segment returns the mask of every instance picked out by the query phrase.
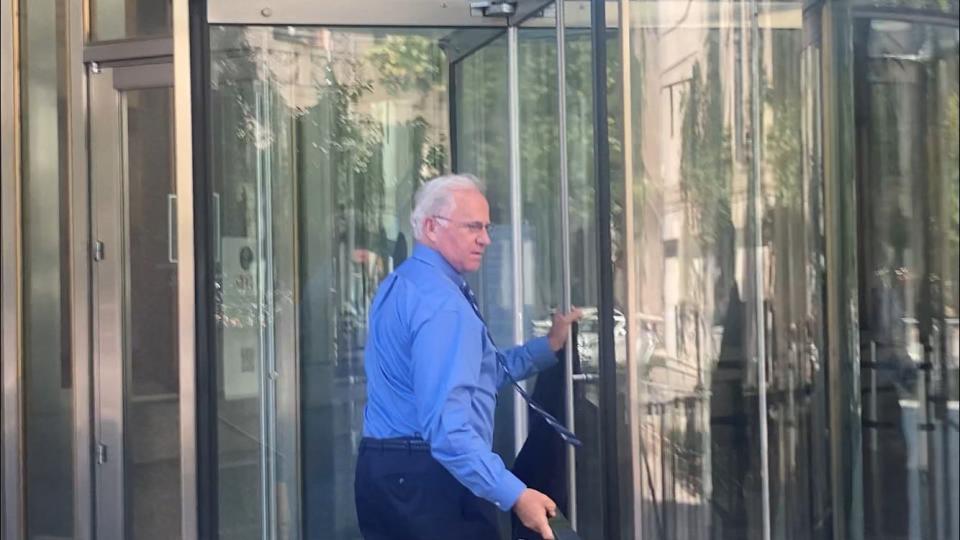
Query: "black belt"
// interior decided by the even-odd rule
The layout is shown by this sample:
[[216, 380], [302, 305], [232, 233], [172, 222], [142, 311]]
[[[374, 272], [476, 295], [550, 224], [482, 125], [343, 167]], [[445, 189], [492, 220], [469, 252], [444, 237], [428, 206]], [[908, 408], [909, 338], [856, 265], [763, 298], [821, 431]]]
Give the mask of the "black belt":
[[366, 437], [361, 440], [360, 447], [361, 450], [368, 449], [386, 451], [428, 452], [430, 449], [429, 443], [419, 438], [399, 438], [379, 439]]

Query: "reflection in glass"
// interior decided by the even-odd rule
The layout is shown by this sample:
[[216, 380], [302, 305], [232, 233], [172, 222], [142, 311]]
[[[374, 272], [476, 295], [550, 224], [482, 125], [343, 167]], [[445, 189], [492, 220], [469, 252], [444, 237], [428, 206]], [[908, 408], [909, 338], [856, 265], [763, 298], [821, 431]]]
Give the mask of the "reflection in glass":
[[102, 41], [161, 36], [169, 36], [172, 32], [172, 3], [168, 0], [90, 0], [89, 8], [91, 41]]
[[176, 300], [177, 296], [176, 259], [172, 257], [171, 196], [175, 190], [173, 167], [173, 99], [171, 87], [125, 91], [126, 153], [124, 163], [127, 181], [126, 218], [129, 229], [126, 272], [128, 333], [125, 369], [125, 454], [127, 534], [130, 539], [172, 540], [180, 537], [180, 469], [179, 374]]
[[[577, 524], [577, 530], [586, 538], [603, 538], [603, 503], [599, 397], [598, 286], [596, 188], [593, 171], [592, 48], [586, 12], [567, 17], [566, 42], [567, 161], [569, 193], [568, 201], [559, 200], [560, 193], [556, 24], [553, 9], [547, 9], [541, 15], [528, 21], [518, 32], [520, 154], [521, 158], [521, 190], [524, 228], [525, 332], [528, 336], [542, 336], [549, 330], [551, 309], [560, 307], [562, 296], [560, 211], [568, 211], [570, 224], [571, 304], [584, 308], [585, 316], [579, 325], [574, 362], [574, 427], [584, 445], [575, 454], [575, 498], [571, 512]], [[615, 48], [611, 46], [608, 71], [616, 71]], [[611, 100], [611, 117], [618, 113], [617, 103]], [[610, 31], [610, 42], [616, 41], [616, 32]]]
[[[221, 537], [256, 538], [275, 534], [282, 538], [358, 538], [353, 500], [353, 474], [365, 400], [363, 357], [368, 309], [379, 282], [409, 255], [413, 242], [409, 221], [413, 194], [419, 183], [450, 169], [449, 82], [448, 57], [461, 34], [443, 30], [335, 30], [323, 28], [216, 27], [211, 29], [211, 150], [215, 210], [216, 316], [220, 397], [218, 401], [219, 519]], [[507, 225], [502, 253], [510, 254], [507, 178], [494, 158], [462, 155], [458, 158], [488, 178], [493, 222]], [[477, 291], [509, 295], [510, 274], [488, 254]], [[501, 138], [495, 119], [491, 124], [463, 128]], [[497, 45], [476, 61], [496, 65]], [[467, 58], [459, 78], [468, 84], [472, 78]]]
[[[627, 79], [630, 130], [623, 132], [624, 206], [612, 208], [631, 257], [615, 258], [616, 273], [624, 276], [617, 303], [626, 315], [628, 348], [617, 360], [630, 362], [637, 376], [637, 393], [627, 396], [639, 424], [633, 433], [625, 424], [620, 436], [636, 454], [631, 489], [635, 501], [628, 530], [643, 538], [758, 538], [763, 535], [765, 503], [769, 503], [772, 538], [812, 538], [823, 534], [828, 501], [827, 441], [823, 438], [827, 389], [820, 356], [823, 345], [821, 303], [823, 245], [819, 228], [821, 198], [816, 123], [803, 117], [818, 114], [816, 97], [802, 78], [803, 40], [800, 4], [764, 4], [752, 18], [752, 7], [740, 2], [678, 4], [629, 2], [625, 10], [630, 22], [621, 80]], [[766, 370], [766, 387], [760, 385], [760, 367]], [[820, 67], [808, 59], [808, 74]], [[761, 394], [767, 408], [760, 412]]]
[[958, 479], [957, 369], [958, 221], [958, 44], [957, 28], [879, 19], [859, 19], [855, 36], [855, 56], [861, 76], [856, 78], [858, 116], [864, 119], [858, 139], [861, 231], [861, 342], [863, 346], [862, 390], [864, 397], [865, 527], [869, 538], [955, 538], [960, 532], [956, 518]]
[[760, 199], [754, 202], [760, 215], [762, 298], [767, 370], [768, 471], [770, 486], [771, 537], [782, 539], [824, 538], [831, 534], [829, 523], [829, 442], [826, 437], [828, 394], [823, 360], [825, 320], [823, 316], [824, 246], [822, 239], [822, 183], [818, 121], [820, 113], [815, 42], [804, 47], [804, 33], [799, 5], [778, 6], [770, 3], [764, 14], [778, 22], [760, 27], [758, 48], [761, 86], [757, 91], [762, 124], [760, 141], [761, 163]]

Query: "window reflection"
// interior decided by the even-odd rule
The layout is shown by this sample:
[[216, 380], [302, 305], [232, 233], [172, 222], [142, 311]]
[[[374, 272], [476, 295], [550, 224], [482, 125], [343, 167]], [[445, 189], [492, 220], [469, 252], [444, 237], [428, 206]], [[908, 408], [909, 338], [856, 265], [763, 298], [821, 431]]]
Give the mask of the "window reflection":
[[863, 77], [857, 79], [858, 113], [863, 119], [857, 149], [863, 157], [859, 172], [861, 240], [861, 333], [863, 349], [862, 391], [864, 396], [865, 526], [868, 536], [879, 538], [941, 538], [960, 533], [956, 526], [958, 427], [956, 422], [957, 380], [956, 338], [958, 245], [957, 234], [958, 160], [957, 156], [958, 36], [956, 28], [877, 18], [858, 20], [855, 38], [856, 64]]
[[[358, 538], [352, 491], [356, 450], [361, 436], [365, 386], [363, 357], [368, 311], [379, 282], [408, 256], [414, 244], [409, 218], [415, 190], [421, 182], [450, 169], [449, 82], [448, 62], [463, 35], [444, 30], [382, 30], [307, 28], [219, 27], [211, 28], [212, 138], [215, 232], [219, 390], [218, 413], [219, 504], [221, 537], [255, 538], [275, 532], [281, 537]], [[494, 169], [474, 172], [488, 174], [493, 222], [509, 224], [507, 178]], [[509, 268], [490, 260], [479, 275], [493, 295], [501, 293], [510, 282]], [[509, 229], [491, 232], [495, 245], [510, 253]], [[496, 132], [496, 125], [476, 128]]]
[[[629, 64], [622, 73], [630, 78], [629, 105], [633, 120], [622, 147], [634, 166], [625, 173], [625, 195], [632, 204], [620, 223], [635, 255], [618, 262], [627, 283], [618, 303], [625, 311], [629, 345], [625, 359], [636, 366], [637, 390], [629, 399], [638, 416], [632, 489], [639, 508], [633, 515], [637, 535], [646, 538], [741, 538], [762, 536], [764, 503], [763, 478], [768, 478], [771, 531], [774, 538], [810, 538], [820, 534], [828, 506], [828, 485], [817, 480], [828, 475], [825, 430], [826, 386], [820, 358], [822, 347], [821, 289], [822, 285], [821, 199], [817, 131], [818, 99], [806, 76], [820, 68], [804, 50], [800, 6], [794, 3], [761, 5], [754, 40], [750, 5], [736, 2], [678, 4], [630, 2]], [[766, 388], [759, 386], [761, 366], [766, 370]], [[752, 72], [754, 59], [759, 70], [759, 88]], [[766, 411], [760, 414], [760, 393], [766, 397]], [[762, 469], [763, 451], [769, 468]]]
[[172, 32], [172, 3], [168, 0], [163, 1], [149, 0], [90, 0], [89, 5], [90, 31], [92, 41], [103, 41], [149, 37], [169, 36]]

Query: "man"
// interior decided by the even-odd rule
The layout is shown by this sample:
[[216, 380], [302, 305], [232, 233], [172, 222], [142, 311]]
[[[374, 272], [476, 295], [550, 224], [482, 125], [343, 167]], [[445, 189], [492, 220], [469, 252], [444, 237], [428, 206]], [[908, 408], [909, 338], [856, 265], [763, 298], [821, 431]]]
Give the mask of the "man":
[[497, 389], [515, 379], [523, 379], [552, 364], [580, 311], [554, 316], [550, 335], [500, 353], [492, 341], [462, 274], [478, 270], [485, 250], [489, 243], [489, 209], [480, 181], [471, 176], [454, 175], [433, 179], [418, 190], [411, 219], [417, 244], [411, 256], [381, 283], [372, 306], [365, 355], [368, 400], [355, 481], [356, 502], [360, 529], [367, 540], [396, 539], [496, 540], [499, 536], [496, 510], [514, 511], [522, 523], [546, 539], [553, 539], [547, 519], [556, 513], [556, 505], [548, 496], [527, 487], [505, 467], [501, 458], [492, 452], [493, 421]]

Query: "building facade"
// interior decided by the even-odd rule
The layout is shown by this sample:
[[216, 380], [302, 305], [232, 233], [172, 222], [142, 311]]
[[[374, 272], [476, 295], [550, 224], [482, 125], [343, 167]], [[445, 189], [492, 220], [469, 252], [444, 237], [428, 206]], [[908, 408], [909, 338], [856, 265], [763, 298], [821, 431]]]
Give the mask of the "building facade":
[[[296, 2], [292, 0], [1, 0], [2, 76], [2, 483], [4, 539], [358, 539], [352, 479], [365, 406], [364, 348], [368, 309], [378, 284], [413, 248], [409, 217], [416, 186], [440, 173], [469, 172], [486, 179], [493, 223], [491, 247], [472, 283], [496, 341], [512, 344], [547, 332], [552, 309], [581, 305], [587, 313], [555, 374], [563, 389], [561, 415], [584, 442], [553, 473], [563, 480], [562, 506], [584, 539], [960, 539], [960, 124], [960, 4], [955, 0], [589, 0]], [[522, 401], [505, 392], [498, 401], [496, 448], [510, 465], [531, 427]]]

